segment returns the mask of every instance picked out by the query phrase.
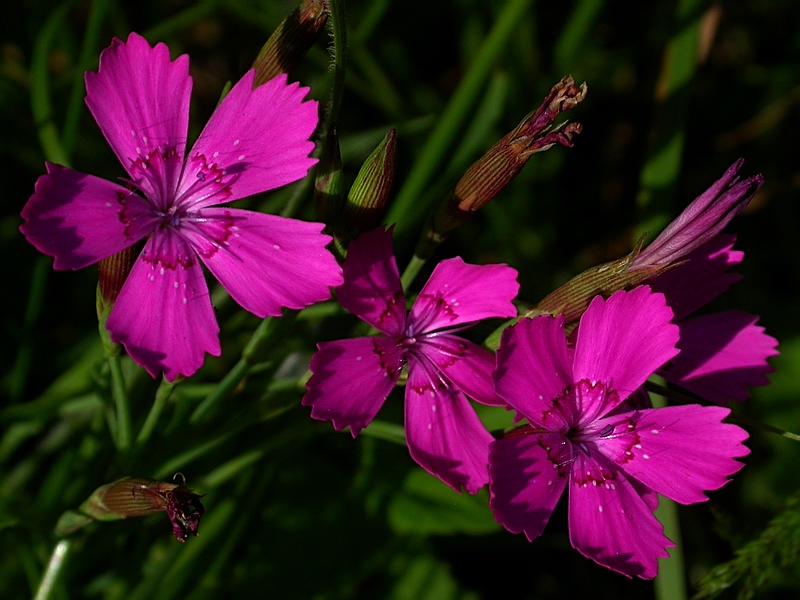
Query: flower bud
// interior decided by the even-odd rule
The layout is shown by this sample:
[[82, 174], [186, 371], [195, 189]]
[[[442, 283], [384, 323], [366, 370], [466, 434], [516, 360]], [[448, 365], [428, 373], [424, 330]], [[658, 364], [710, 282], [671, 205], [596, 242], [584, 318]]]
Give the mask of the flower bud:
[[430, 221], [427, 229], [417, 246], [416, 255], [426, 259], [451, 231], [466, 221], [470, 215], [492, 200], [507, 184], [517, 176], [530, 157], [535, 153], [547, 150], [557, 143], [572, 148], [572, 138], [582, 130], [581, 124], [565, 122], [553, 125], [559, 113], [573, 108], [585, 98], [587, 91], [586, 83], [576, 86], [572, 77], [567, 76], [554, 86], [536, 111], [530, 113], [510, 132], [499, 141], [466, 171], [447, 198], [442, 202]]
[[721, 233], [727, 224], [746, 207], [763, 183], [763, 178], [760, 174], [740, 181], [737, 174], [743, 163], [741, 159], [729, 168], [724, 175], [694, 201], [645, 249], [641, 250], [644, 238], [640, 239], [634, 251], [623, 258], [588, 269], [557, 289], [546, 297], [533, 309], [525, 313], [526, 318], [545, 313], [564, 314], [566, 324], [576, 321], [585, 310], [594, 296], [599, 295], [606, 297], [621, 289], [628, 289], [651, 280], [667, 270], [679, 264], [691, 252]]
[[340, 213], [333, 223], [332, 231], [338, 245], [344, 247], [360, 233], [374, 229], [380, 222], [384, 216], [395, 175], [396, 131], [391, 129], [371, 154], [366, 159], [348, 193], [347, 198]]
[[127, 477], [99, 487], [92, 494], [79, 508], [82, 512], [98, 521], [111, 521], [134, 517], [139, 517], [165, 511], [172, 524], [173, 533], [179, 541], [185, 542], [190, 533], [196, 537], [200, 519], [205, 511], [199, 496], [182, 485], [156, 481], [151, 479]]
[[664, 267], [673, 266], [684, 257], [722, 232], [729, 222], [745, 208], [763, 184], [763, 176], [759, 174], [744, 180], [739, 180], [738, 173], [744, 161], [740, 158], [711, 187], [698, 197], [650, 244], [630, 263], [629, 270], [634, 271], [656, 267]]
[[304, 0], [299, 7], [283, 20], [264, 45], [253, 63], [256, 73], [253, 87], [259, 86], [282, 73], [289, 73], [296, 68], [309, 49], [313, 46], [325, 26], [328, 16], [328, 0]]

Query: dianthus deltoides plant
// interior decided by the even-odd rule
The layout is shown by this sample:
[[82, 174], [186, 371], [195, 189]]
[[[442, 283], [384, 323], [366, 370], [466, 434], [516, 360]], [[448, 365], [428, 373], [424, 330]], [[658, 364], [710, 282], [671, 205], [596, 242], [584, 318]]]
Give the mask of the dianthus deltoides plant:
[[[289, 451], [297, 440], [332, 428], [407, 444], [409, 459], [452, 489], [450, 502], [472, 494], [500, 526], [537, 544], [560, 501], [566, 504], [569, 542], [582, 556], [629, 578], [653, 579], [676, 544], [655, 514], [675, 516], [674, 504], [704, 503], [743, 467], [749, 433], [731, 416], [730, 402], [747, 400], [751, 387], [765, 385], [777, 344], [752, 315], [738, 310], [702, 311], [741, 277], [730, 271], [745, 257], [726, 228], [763, 186], [761, 175], [742, 176], [743, 160], [734, 163], [657, 236], [642, 238], [628, 255], [582, 272], [536, 303], [519, 296], [518, 274], [526, 264], [471, 264], [447, 253], [447, 237], [488, 202], [502, 203], [502, 191], [535, 153], [574, 145], [582, 125], [557, 119], [587, 99], [587, 86], [566, 77], [555, 85], [541, 104], [467, 170], [426, 221], [408, 267], [399, 269], [390, 209], [398, 133], [391, 130], [365, 162], [349, 189], [345, 189], [335, 124], [342, 84], [336, 79], [329, 106], [323, 111], [291, 73], [338, 4], [307, 1], [279, 28], [248, 71], [226, 91], [195, 139], [190, 139], [189, 116], [192, 85], [187, 54], [173, 58], [168, 47], [135, 33], [113, 39], [85, 77], [86, 105], [122, 168], [117, 182], [49, 162], [22, 211], [21, 233], [61, 271], [98, 265], [97, 311], [106, 366], [98, 378], [106, 383], [102, 434], [112, 438], [119, 456], [101, 469], [80, 505], [65, 505], [56, 529], [57, 545], [38, 587], [38, 598], [57, 597], [67, 555], [86, 550], [81, 542], [113, 533], [101, 522], [166, 512], [177, 540], [191, 546], [215, 513], [236, 511], [218, 492], [205, 504], [202, 498], [266, 451], [207, 476], [192, 470], [190, 455], [166, 463], [186, 476], [178, 485], [166, 471], [141, 472], [144, 454], [222, 413], [242, 389], [258, 384], [266, 395], [289, 391], [284, 403], [246, 419], [280, 419], [288, 411], [304, 414], [271, 441]], [[229, 304], [225, 295], [259, 320], [246, 345], [231, 370], [221, 373], [211, 358], [227, 352], [214, 307]], [[317, 222], [235, 207], [231, 203], [297, 182], [296, 200], [314, 197]], [[137, 421], [130, 396], [143, 385], [141, 371], [160, 381], [150, 413]], [[325, 322], [348, 322], [350, 336], [330, 337]], [[305, 337], [306, 348], [283, 344], [284, 335], [293, 329]], [[170, 402], [183, 389], [201, 391], [199, 402]], [[215, 521], [209, 537], [225, 542]], [[403, 429], [389, 422], [402, 412]], [[209, 289], [207, 273], [221, 286]]]

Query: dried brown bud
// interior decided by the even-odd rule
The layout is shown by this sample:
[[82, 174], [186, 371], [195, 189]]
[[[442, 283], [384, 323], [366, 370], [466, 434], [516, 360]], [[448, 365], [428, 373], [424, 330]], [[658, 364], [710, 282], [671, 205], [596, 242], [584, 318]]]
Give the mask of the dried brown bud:
[[82, 512], [96, 520], [109, 521], [124, 519], [130, 517], [139, 517], [165, 511], [172, 524], [173, 533], [179, 541], [185, 542], [190, 533], [196, 537], [200, 519], [205, 511], [199, 496], [188, 489], [183, 485], [161, 482], [152, 479], [127, 477], [97, 488], [87, 500], [79, 507]]
[[567, 76], [554, 86], [536, 111], [530, 113], [510, 132], [499, 141], [466, 171], [456, 185], [454, 190], [441, 204], [429, 223], [428, 227], [417, 245], [416, 255], [424, 258], [429, 256], [451, 231], [466, 221], [470, 215], [492, 200], [507, 184], [517, 176], [530, 157], [535, 153], [545, 151], [557, 143], [571, 148], [573, 137], [582, 131], [582, 124], [563, 122], [554, 126], [554, 121], [560, 113], [574, 107], [585, 98], [587, 91], [586, 83], [576, 86], [572, 77]]

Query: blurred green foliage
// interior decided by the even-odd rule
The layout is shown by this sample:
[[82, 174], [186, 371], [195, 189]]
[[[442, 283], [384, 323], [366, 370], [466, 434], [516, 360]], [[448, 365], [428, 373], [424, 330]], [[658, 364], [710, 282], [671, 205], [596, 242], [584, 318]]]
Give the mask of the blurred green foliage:
[[[182, 545], [173, 540], [164, 516], [94, 525], [73, 537], [51, 598], [148, 599], [250, 597], [291, 598], [648, 598], [656, 593], [651, 583], [627, 580], [582, 558], [568, 544], [564, 506], [559, 507], [543, 537], [532, 544], [494, 525], [484, 497], [460, 497], [415, 467], [402, 443], [400, 395], [391, 396], [378, 422], [356, 440], [310, 418], [300, 402], [304, 369], [316, 341], [347, 336], [355, 321], [335, 310], [308, 309], [202, 419], [189, 416], [234, 366], [258, 321], [215, 292], [224, 353], [172, 392], [148, 441], [117, 453], [107, 421], [112, 412], [109, 374], [98, 339], [94, 305], [95, 269], [58, 273], [18, 233], [20, 211], [48, 159], [114, 180], [123, 173], [83, 104], [83, 76], [112, 38], [136, 31], [190, 56], [194, 88], [191, 128], [196, 136], [228, 81], [239, 79], [279, 21], [296, 6], [292, 1], [258, 0], [77, 1], [23, 0], [0, 24], [0, 146], [2, 177], [3, 341], [0, 351], [0, 598], [32, 597], [56, 544], [53, 528], [62, 512], [76, 508], [96, 487], [124, 476], [168, 478], [180, 470], [208, 507], [198, 537]], [[472, 162], [537, 105], [551, 86], [567, 73], [589, 84], [589, 96], [569, 117], [585, 125], [573, 149], [556, 148], [535, 156], [515, 181], [441, 247], [434, 259], [458, 255], [470, 262], [506, 262], [520, 270], [521, 302], [534, 303], [573, 274], [628, 252], [637, 232], [676, 214], [741, 155], [747, 158], [743, 174], [764, 173], [767, 184], [732, 227], [746, 256], [743, 281], [713, 305], [762, 314], [761, 324], [782, 342], [772, 386], [758, 390], [736, 413], [788, 430], [800, 432], [800, 203], [800, 168], [795, 147], [800, 131], [800, 4], [789, 0], [731, 2], [578, 0], [556, 4], [519, 0], [349, 0], [347, 70], [338, 123], [346, 179], [352, 180], [364, 159], [392, 126], [398, 131], [396, 241], [401, 268], [409, 258], [423, 219]], [[794, 522], [797, 503], [800, 444], [753, 428], [747, 467], [709, 502], [679, 510], [689, 588], [741, 548], [746, 559], [722, 569], [721, 597], [737, 597], [743, 577], [760, 598], [792, 597], [800, 591], [800, 571], [791, 536], [780, 524]], [[334, 84], [326, 35], [291, 76], [309, 87], [324, 105]], [[158, 384], [123, 360], [135, 431], [139, 431], [151, 408]], [[772, 562], [757, 561], [758, 579], [747, 573], [747, 551], [772, 519], [768, 541], [783, 548]], [[300, 184], [243, 203], [278, 213], [292, 195], [308, 190]], [[297, 215], [313, 220], [313, 206], [305, 194]], [[497, 324], [486, 324], [471, 332], [480, 340]], [[506, 417], [491, 414], [492, 428], [508, 426]]]

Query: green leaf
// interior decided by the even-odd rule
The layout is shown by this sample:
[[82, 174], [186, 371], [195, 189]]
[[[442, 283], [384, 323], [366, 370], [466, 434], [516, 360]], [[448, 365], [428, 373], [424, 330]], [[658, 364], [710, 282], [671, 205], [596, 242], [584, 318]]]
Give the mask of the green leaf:
[[414, 470], [407, 476], [403, 489], [391, 502], [388, 509], [388, 518], [390, 526], [396, 533], [432, 535], [450, 535], [462, 533], [476, 535], [491, 533], [500, 530], [500, 525], [495, 522], [488, 507], [488, 494], [485, 488], [474, 496], [466, 494], [460, 495], [440, 481], [422, 470]]

